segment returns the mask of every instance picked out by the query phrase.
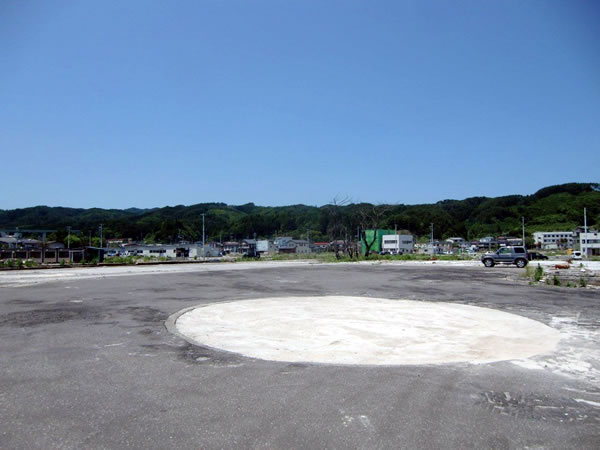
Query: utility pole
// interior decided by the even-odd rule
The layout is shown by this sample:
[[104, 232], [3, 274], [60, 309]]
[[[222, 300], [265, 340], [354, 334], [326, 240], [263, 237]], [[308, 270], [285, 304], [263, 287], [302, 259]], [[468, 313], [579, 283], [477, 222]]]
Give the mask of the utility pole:
[[434, 223], [431, 223], [431, 245], [433, 248], [434, 234]]
[[67, 226], [68, 234], [68, 244], [67, 248], [70, 249], [70, 236], [71, 226]]
[[46, 237], [46, 232], [43, 232], [42, 235], [42, 246], [41, 255], [42, 263], [46, 262], [45, 261], [45, 251], [46, 243], [45, 245]]
[[100, 248], [103, 248], [103, 224], [101, 224], [99, 225], [100, 237]]
[[204, 248], [205, 244], [205, 213], [202, 213], [202, 245]]
[[[586, 238], [587, 240], [587, 217], [586, 208], [584, 208], [584, 237], [583, 242], [587, 243]], [[580, 248], [583, 256], [587, 257], [587, 246], [586, 244], [585, 251], [584, 253], [583, 244], [580, 244]], [[580, 237], [580, 241], [581, 243], [581, 239]]]
[[307, 240], [309, 247], [310, 245], [310, 231], [311, 230], [307, 229]]
[[92, 231], [90, 229], [89, 232], [89, 237], [88, 246], [91, 247], [91, 235]]
[[524, 216], [522, 216], [522, 243], [524, 247], [526, 246], [525, 241], [525, 223]]

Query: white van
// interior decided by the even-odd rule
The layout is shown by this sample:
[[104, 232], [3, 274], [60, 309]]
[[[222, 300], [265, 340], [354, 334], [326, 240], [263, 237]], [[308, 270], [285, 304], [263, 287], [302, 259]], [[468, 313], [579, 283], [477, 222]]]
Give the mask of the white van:
[[582, 252], [580, 251], [573, 251], [572, 255], [572, 259], [575, 260], [582, 260]]

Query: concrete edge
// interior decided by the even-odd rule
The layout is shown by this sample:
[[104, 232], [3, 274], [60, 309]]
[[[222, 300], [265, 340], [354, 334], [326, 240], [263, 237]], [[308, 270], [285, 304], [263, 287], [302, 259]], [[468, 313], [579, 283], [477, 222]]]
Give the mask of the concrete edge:
[[176, 322], [179, 317], [186, 313], [199, 307], [199, 304], [194, 306], [188, 307], [178, 311], [168, 316], [164, 323], [164, 325], [168, 332], [177, 336], [189, 343], [198, 346], [198, 344], [187, 337], [178, 331], [176, 326]]

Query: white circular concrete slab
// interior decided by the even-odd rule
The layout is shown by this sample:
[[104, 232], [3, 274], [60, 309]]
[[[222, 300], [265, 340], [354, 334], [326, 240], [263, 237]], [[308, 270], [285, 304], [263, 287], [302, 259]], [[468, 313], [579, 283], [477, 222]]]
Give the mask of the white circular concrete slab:
[[484, 363], [504, 360], [521, 359], [553, 351], [560, 338], [558, 331], [539, 322], [517, 315], [490, 309], [457, 304], [340, 296], [288, 297], [237, 301], [213, 304], [196, 308], [182, 314], [176, 321], [177, 331], [197, 344], [233, 352], [260, 359], [293, 362], [310, 362], [338, 364], [392, 365], [413, 364], [433, 364], [457, 362]]

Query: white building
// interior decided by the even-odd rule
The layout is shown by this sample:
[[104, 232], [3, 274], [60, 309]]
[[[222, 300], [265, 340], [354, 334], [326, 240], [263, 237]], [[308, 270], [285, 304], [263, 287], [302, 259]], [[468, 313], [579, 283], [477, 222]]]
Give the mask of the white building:
[[533, 232], [534, 241], [535, 245], [544, 249], [548, 250], [552, 249], [567, 248], [572, 248], [574, 240], [573, 232], [563, 231], [553, 231], [549, 232]]
[[381, 248], [382, 252], [389, 252], [393, 254], [399, 254], [414, 253], [414, 239], [412, 235], [383, 235]]
[[600, 255], [600, 232], [593, 230], [586, 233], [579, 233], [579, 239], [576, 241], [575, 246], [576, 248], [581, 249], [583, 255], [592, 256], [596, 256]]
[[256, 250], [260, 253], [268, 253], [270, 254], [275, 253], [276, 249], [275, 245], [273, 241], [265, 240], [257, 240], [256, 243]]
[[148, 257], [165, 257], [173, 255], [174, 257], [174, 246], [152, 245], [139, 245], [137, 246], [132, 246], [128, 251], [135, 251], [137, 255]]
[[148, 257], [185, 258], [189, 258], [210, 257], [219, 256], [219, 249], [207, 246], [204, 247], [200, 244], [180, 244], [176, 245], [172, 244], [164, 245], [145, 245], [133, 246], [129, 248], [129, 251], [135, 252], [139, 255]]

